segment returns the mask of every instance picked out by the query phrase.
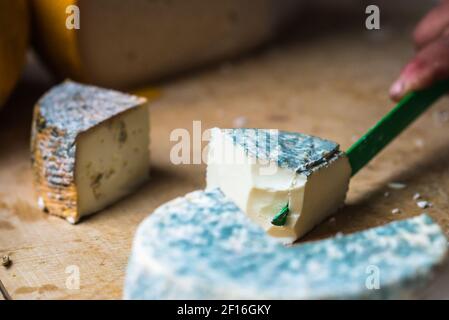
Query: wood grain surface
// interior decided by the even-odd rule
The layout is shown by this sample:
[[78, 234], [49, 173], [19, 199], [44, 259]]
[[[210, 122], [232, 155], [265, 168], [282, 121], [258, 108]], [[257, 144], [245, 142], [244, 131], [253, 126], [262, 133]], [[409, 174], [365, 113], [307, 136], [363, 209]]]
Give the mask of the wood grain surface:
[[[410, 25], [398, 26], [383, 24], [381, 31], [368, 31], [363, 28], [363, 11], [347, 25], [345, 16], [313, 23], [305, 22], [277, 42], [239, 59], [160, 83], [162, 97], [151, 106], [151, 142], [152, 176], [150, 181], [134, 194], [74, 226], [58, 218], [46, 215], [37, 209], [31, 181], [29, 143], [32, 106], [37, 98], [52, 84], [52, 80], [32, 63], [28, 69], [14, 96], [0, 114], [0, 254], [9, 254], [14, 263], [7, 269], [0, 266], [0, 279], [12, 299], [121, 299], [125, 271], [134, 233], [139, 223], [163, 202], [205, 186], [205, 165], [172, 165], [169, 155], [174, 142], [170, 142], [170, 133], [176, 128], [185, 128], [192, 132], [192, 120], [200, 120], [203, 130], [214, 126], [232, 127], [238, 123], [248, 127], [276, 128], [301, 132], [335, 140], [345, 150], [393, 105], [388, 98], [388, 87], [412, 52], [409, 39]], [[449, 228], [449, 100], [445, 98], [427, 112], [352, 180], [346, 206], [333, 218], [318, 226], [303, 241], [315, 240], [334, 235], [338, 232], [348, 233], [427, 212], [448, 234]], [[449, 266], [444, 266], [439, 272], [434, 285], [417, 295], [427, 298], [449, 298]], [[67, 287], [71, 265], [80, 270], [80, 289]], [[432, 208], [420, 209], [413, 198], [416, 192], [432, 203]], [[389, 182], [400, 182], [406, 185], [403, 189], [388, 188]], [[400, 209], [400, 213], [392, 214], [394, 208]]]

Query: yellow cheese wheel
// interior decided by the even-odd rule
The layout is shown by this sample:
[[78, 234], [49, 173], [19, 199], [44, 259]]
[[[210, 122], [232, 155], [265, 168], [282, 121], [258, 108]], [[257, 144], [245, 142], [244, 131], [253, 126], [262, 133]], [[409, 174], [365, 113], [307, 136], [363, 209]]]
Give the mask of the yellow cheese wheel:
[[0, 0], [0, 107], [3, 105], [13, 89], [20, 75], [25, 59], [25, 55], [28, 43], [29, 23], [29, 14], [26, 0]]
[[[259, 45], [273, 34], [278, 24], [286, 14], [291, 12], [291, 3], [287, 8], [284, 4], [293, 1], [263, 0], [229, 0], [225, 1], [193, 0], [148, 1], [144, 0], [125, 1], [121, 0], [32, 0], [38, 49], [45, 61], [62, 77], [107, 87], [128, 88], [142, 85], [149, 81], [227, 57], [231, 56]], [[67, 21], [73, 28], [73, 19], [76, 15], [73, 6], [79, 9], [79, 29], [66, 27]]]
[[33, 0], [31, 4], [33, 16], [33, 32], [35, 45], [39, 51], [40, 55], [44, 57], [44, 62], [52, 68], [58, 71], [62, 77], [67, 77], [83, 81], [77, 39], [78, 33], [76, 29], [68, 29], [66, 26], [66, 21], [69, 15], [65, 12], [70, 5], [78, 5], [77, 0]]

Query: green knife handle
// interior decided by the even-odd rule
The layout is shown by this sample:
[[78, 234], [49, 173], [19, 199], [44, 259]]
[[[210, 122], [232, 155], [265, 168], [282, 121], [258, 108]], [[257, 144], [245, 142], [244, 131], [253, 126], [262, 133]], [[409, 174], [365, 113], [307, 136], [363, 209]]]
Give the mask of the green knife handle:
[[437, 83], [427, 89], [409, 93], [402, 100], [365, 134], [348, 149], [346, 153], [349, 159], [352, 170], [352, 175], [356, 174], [360, 169], [364, 166], [378, 153], [410, 124], [434, 102], [440, 97], [449, 91], [449, 79]]

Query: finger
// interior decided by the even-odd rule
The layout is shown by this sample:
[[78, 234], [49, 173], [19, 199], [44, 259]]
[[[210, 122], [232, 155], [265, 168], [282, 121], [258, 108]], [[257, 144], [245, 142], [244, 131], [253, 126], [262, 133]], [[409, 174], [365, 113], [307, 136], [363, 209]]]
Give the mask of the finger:
[[446, 78], [449, 78], [449, 36], [441, 38], [425, 47], [420, 51], [416, 55], [402, 70], [399, 77], [390, 88], [390, 95], [392, 99], [396, 101], [402, 98], [408, 92], [425, 88], [429, 86], [436, 81]]
[[421, 48], [428, 44], [432, 41], [436, 39], [441, 36], [444, 31], [449, 25], [449, 1], [443, 1], [443, 2], [430, 11], [418, 24], [414, 31], [413, 36], [416, 48]]

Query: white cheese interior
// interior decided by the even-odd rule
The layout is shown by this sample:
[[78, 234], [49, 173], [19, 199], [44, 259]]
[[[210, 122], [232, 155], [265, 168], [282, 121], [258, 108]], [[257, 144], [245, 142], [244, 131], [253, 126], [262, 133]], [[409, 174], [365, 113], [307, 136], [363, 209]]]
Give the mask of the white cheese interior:
[[[268, 169], [267, 165], [248, 156], [241, 146], [235, 145], [229, 137], [225, 135], [218, 129], [213, 129], [209, 149], [207, 173], [207, 187], [218, 187], [244, 211], [253, 220], [271, 235], [278, 238], [285, 243], [291, 243], [301, 237], [343, 205], [349, 183], [351, 169], [348, 160], [345, 156], [337, 156], [330, 160], [328, 165], [323, 166], [308, 176], [298, 174], [292, 169], [277, 167], [273, 170]], [[289, 202], [289, 212], [286, 224], [282, 227], [271, 224], [272, 217]]]
[[131, 109], [101, 123], [78, 136], [76, 140], [75, 183], [77, 190], [77, 201], [78, 215], [82, 216], [90, 214], [102, 209], [131, 192], [148, 178], [149, 170], [149, 123], [148, 106], [145, 104], [136, 108]]

